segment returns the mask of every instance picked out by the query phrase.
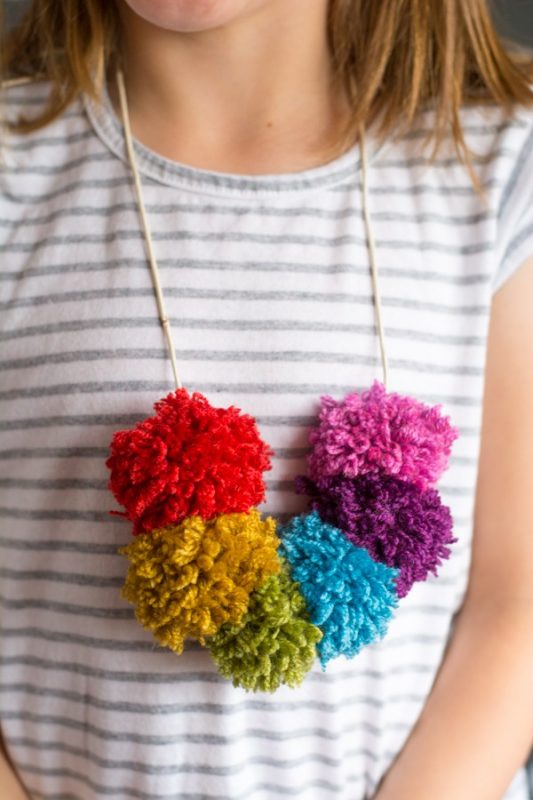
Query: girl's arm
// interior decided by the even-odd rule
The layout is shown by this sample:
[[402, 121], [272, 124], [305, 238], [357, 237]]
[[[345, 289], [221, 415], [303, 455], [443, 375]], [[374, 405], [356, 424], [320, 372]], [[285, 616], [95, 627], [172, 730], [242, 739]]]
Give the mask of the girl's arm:
[[1, 734], [0, 732], [0, 798], [7, 800], [27, 800], [27, 795], [16, 776], [6, 754]]
[[414, 730], [378, 788], [376, 800], [500, 800], [516, 771], [525, 762], [533, 741], [533, 315], [533, 261], [531, 257], [494, 297], [489, 335], [479, 474], [476, 501], [472, 566], [466, 596], [434, 686]]

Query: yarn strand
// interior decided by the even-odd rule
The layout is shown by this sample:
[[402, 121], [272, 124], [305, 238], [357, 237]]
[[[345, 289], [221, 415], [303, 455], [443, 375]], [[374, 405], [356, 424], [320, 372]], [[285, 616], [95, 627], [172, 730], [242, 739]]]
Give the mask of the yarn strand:
[[176, 355], [171, 326], [166, 311], [157, 262], [155, 256], [151, 234], [143, 199], [140, 178], [134, 153], [126, 92], [123, 74], [121, 70], [117, 70], [117, 80], [125, 138], [125, 144], [135, 186], [139, 212], [145, 236], [145, 240], [159, 315], [160, 322], [163, 329], [171, 362], [176, 388], [181, 389], [182, 387], [178, 371]]
[[359, 137], [361, 154], [362, 206], [370, 263], [375, 315], [383, 373], [383, 385], [388, 391], [389, 385], [389, 371], [382, 311], [381, 296], [378, 276], [378, 272], [375, 243], [370, 219], [368, 189], [368, 164], [365, 141], [364, 130], [361, 126]]

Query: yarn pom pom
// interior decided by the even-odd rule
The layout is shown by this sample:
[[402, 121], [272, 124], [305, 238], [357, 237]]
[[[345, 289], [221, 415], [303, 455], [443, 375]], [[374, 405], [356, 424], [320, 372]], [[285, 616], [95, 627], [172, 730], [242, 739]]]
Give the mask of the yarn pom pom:
[[436, 574], [438, 565], [451, 554], [448, 545], [457, 540], [452, 537], [452, 520], [450, 509], [442, 504], [438, 492], [434, 489], [421, 490], [417, 486], [386, 476], [363, 475], [353, 480], [341, 477], [326, 478], [321, 481], [320, 487], [305, 477], [297, 478], [296, 484], [299, 491], [311, 495], [310, 507], [318, 511], [322, 519], [342, 530], [355, 545], [365, 548], [375, 560], [401, 570], [396, 580], [398, 597], [406, 596], [415, 581], [425, 581], [429, 572]]
[[451, 426], [449, 418], [441, 415], [439, 406], [430, 407], [413, 398], [386, 391], [383, 385], [376, 381], [370, 389], [363, 393], [353, 393], [339, 401], [327, 396], [321, 398], [319, 425], [310, 435], [312, 451], [309, 457], [309, 474], [318, 483], [325, 477], [340, 475], [352, 478], [362, 474], [384, 472], [405, 481], [412, 481], [422, 489], [434, 485], [447, 466], [452, 444], [459, 432]]
[[209, 519], [218, 514], [247, 512], [265, 499], [265, 488], [262, 473], [270, 468], [270, 448], [260, 439], [255, 420], [234, 407], [216, 409], [199, 393], [189, 394], [184, 388], [155, 403], [156, 414], [139, 423], [134, 429], [116, 432], [111, 443], [111, 455], [105, 463], [111, 471], [109, 487], [117, 500], [125, 509], [125, 516], [134, 523], [134, 534], [174, 525], [191, 515]]
[[262, 519], [258, 511], [254, 510], [247, 514], [220, 515], [209, 521], [196, 517], [186, 518], [180, 525], [154, 531], [148, 536], [139, 536], [120, 550], [131, 561], [122, 592], [123, 597], [135, 605], [135, 614], [139, 622], [153, 633], [159, 643], [181, 654], [187, 636], [204, 644], [205, 637], [214, 635], [225, 622], [239, 623], [246, 612], [251, 592], [267, 578], [280, 570], [281, 563], [277, 553], [279, 542], [275, 532], [276, 524], [272, 518]]
[[221, 674], [233, 680], [233, 686], [255, 691], [273, 691], [283, 684], [293, 687], [299, 686], [316, 658], [316, 645], [322, 635], [319, 629], [310, 622], [304, 600], [296, 585], [284, 571], [270, 578], [251, 595], [249, 608], [241, 626], [226, 625], [207, 644]]
[[296, 517], [282, 530], [280, 555], [290, 563], [292, 579], [298, 582], [307, 604], [311, 621], [321, 629], [323, 637], [317, 646], [323, 668], [332, 659], [340, 655], [350, 658], [356, 655], [361, 649], [384, 635], [389, 621], [398, 602], [394, 582], [398, 571], [373, 560], [366, 550], [354, 546], [340, 530], [323, 521], [317, 513]]

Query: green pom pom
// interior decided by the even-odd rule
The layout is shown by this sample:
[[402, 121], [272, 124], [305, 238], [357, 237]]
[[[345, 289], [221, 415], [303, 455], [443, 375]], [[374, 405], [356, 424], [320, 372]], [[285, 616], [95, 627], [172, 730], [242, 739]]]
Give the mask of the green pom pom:
[[249, 608], [240, 625], [225, 624], [215, 636], [210, 638], [207, 645], [222, 675], [233, 680], [233, 685], [248, 690], [274, 692], [282, 683], [294, 688], [300, 685], [305, 675], [310, 669], [317, 654], [316, 645], [322, 637], [321, 631], [309, 621], [305, 601], [298, 588], [298, 584], [291, 580], [285, 570], [280, 573], [270, 577], [260, 588], [251, 594]]

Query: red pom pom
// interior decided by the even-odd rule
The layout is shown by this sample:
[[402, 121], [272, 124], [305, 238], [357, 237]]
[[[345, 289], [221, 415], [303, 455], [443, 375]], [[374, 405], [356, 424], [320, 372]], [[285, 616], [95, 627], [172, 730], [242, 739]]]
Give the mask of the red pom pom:
[[116, 432], [111, 443], [111, 455], [105, 463], [111, 471], [109, 487], [117, 500], [125, 509], [125, 516], [134, 523], [134, 534], [177, 524], [189, 516], [199, 516], [205, 520], [220, 514], [247, 512], [265, 499], [265, 488], [262, 473], [271, 468], [270, 459], [273, 451], [260, 439], [255, 420], [234, 407], [216, 409], [199, 393], [189, 394], [184, 388], [155, 403], [156, 414], [139, 423], [134, 429]]

